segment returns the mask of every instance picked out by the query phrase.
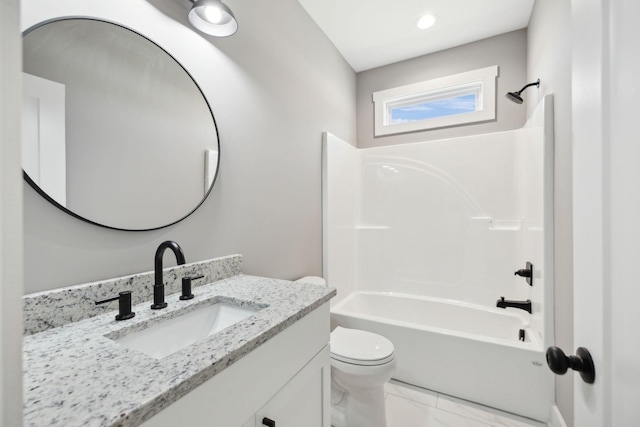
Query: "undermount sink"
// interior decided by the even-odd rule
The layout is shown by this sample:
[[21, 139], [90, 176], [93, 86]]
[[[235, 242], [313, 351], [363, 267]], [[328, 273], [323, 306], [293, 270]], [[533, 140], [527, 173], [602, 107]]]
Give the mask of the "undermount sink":
[[131, 332], [113, 340], [131, 349], [139, 351], [157, 359], [161, 359], [210, 336], [258, 312], [261, 308], [234, 305], [226, 302], [218, 302], [163, 321], [136, 332]]

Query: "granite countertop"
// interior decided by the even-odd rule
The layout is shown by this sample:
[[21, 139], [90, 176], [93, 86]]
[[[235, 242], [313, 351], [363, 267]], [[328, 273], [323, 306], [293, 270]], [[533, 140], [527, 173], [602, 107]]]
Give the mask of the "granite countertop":
[[[337, 294], [334, 288], [245, 275], [239, 275], [198, 287], [193, 291], [196, 297], [187, 301], [179, 301], [179, 293], [167, 296], [168, 308], [161, 310], [150, 310], [150, 301], [134, 306], [135, 318], [117, 323], [112, 312], [25, 337], [23, 345], [24, 426], [136, 426], [179, 399]], [[206, 339], [159, 360], [123, 346], [104, 336], [117, 337], [208, 304], [213, 299], [262, 309], [255, 314]]]

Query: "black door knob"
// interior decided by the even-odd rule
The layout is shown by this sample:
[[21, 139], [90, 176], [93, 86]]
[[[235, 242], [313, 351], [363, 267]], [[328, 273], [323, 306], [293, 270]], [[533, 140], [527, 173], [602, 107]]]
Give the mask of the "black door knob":
[[579, 372], [581, 377], [586, 383], [593, 384], [595, 380], [595, 368], [590, 354], [587, 349], [580, 347], [576, 350], [576, 356], [566, 356], [564, 352], [558, 347], [552, 346], [547, 349], [546, 356], [547, 363], [551, 371], [559, 375], [565, 374], [569, 368]]

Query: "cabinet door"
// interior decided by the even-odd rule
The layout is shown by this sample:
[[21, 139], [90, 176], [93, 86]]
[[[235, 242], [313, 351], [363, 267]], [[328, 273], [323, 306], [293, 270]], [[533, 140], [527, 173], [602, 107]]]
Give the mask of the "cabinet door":
[[330, 427], [330, 358], [329, 347], [326, 346], [302, 369], [266, 404], [256, 414], [256, 427], [270, 426], [277, 427]]

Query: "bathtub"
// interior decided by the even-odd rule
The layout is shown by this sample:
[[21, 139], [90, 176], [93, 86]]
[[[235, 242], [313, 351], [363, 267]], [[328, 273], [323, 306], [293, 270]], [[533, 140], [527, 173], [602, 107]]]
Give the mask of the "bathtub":
[[[394, 378], [400, 381], [538, 420], [547, 422], [554, 399], [553, 376], [546, 365], [543, 346], [538, 335], [528, 324], [528, 312], [517, 313], [514, 308], [505, 310], [449, 300], [403, 294], [371, 292], [353, 292], [331, 309], [332, 325], [367, 330], [384, 336], [394, 342], [397, 366]], [[520, 340], [520, 329], [524, 330], [524, 341]]]

